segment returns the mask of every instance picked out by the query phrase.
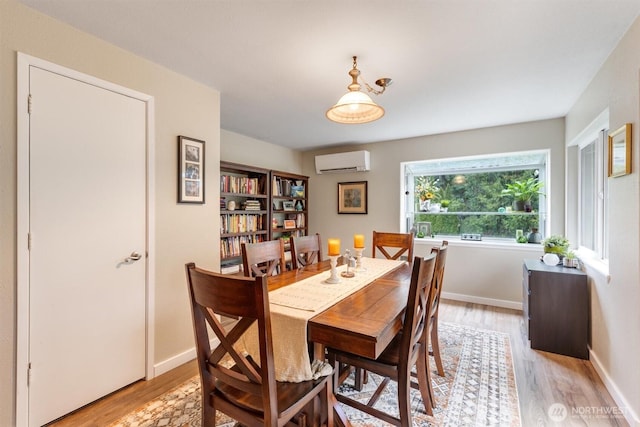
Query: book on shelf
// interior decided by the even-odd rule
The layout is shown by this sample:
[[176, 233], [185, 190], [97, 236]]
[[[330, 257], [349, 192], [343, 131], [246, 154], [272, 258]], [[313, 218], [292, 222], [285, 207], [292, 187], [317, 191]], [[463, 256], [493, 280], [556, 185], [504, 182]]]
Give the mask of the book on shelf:
[[246, 200], [244, 203], [244, 210], [261, 210], [260, 202], [257, 200]]
[[221, 274], [232, 274], [239, 273], [241, 270], [241, 264], [227, 264], [222, 266], [221, 267]]
[[235, 236], [223, 238], [220, 241], [221, 250], [220, 251], [222, 259], [238, 257], [242, 256], [241, 255], [241, 243], [256, 243], [264, 241], [264, 235], [244, 235], [242, 236]]
[[272, 183], [272, 195], [280, 197], [291, 197], [304, 198], [305, 193], [305, 189], [304, 185], [299, 185], [293, 180], [282, 178], [277, 176], [273, 176]]
[[223, 192], [249, 194], [261, 194], [260, 190], [259, 179], [250, 177], [229, 175], [220, 175], [220, 190]]
[[254, 232], [263, 230], [263, 215], [259, 214], [222, 214], [220, 217], [220, 233], [223, 234], [233, 233]]

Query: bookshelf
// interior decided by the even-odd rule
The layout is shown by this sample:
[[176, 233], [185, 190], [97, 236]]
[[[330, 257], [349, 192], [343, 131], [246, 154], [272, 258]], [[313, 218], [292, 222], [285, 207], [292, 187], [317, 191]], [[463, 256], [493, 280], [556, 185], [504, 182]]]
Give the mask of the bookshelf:
[[277, 171], [271, 171], [270, 175], [271, 189], [271, 196], [270, 200], [271, 212], [271, 219], [270, 238], [273, 240], [284, 237], [286, 246], [288, 247], [288, 238], [295, 236], [303, 236], [308, 234], [308, 212], [307, 208], [308, 194], [308, 177], [300, 175]]
[[269, 170], [227, 162], [220, 162], [220, 247], [221, 273], [235, 273], [239, 271], [242, 263], [241, 252], [241, 244], [260, 242], [270, 239], [269, 219], [270, 215]]

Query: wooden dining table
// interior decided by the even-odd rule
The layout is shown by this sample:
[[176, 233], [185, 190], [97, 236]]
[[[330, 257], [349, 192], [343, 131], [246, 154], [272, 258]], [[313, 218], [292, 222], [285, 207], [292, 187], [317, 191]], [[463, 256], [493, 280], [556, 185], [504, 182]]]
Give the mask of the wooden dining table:
[[[404, 312], [406, 307], [411, 271], [411, 266], [407, 262], [398, 264], [395, 268], [353, 293], [309, 319], [307, 325], [308, 341], [314, 343], [314, 359], [324, 360], [326, 347], [332, 348], [375, 359], [379, 356], [401, 329]], [[285, 272], [268, 279], [269, 291], [284, 287], [329, 270], [330, 265], [328, 260], [296, 270]], [[334, 396], [332, 403], [338, 424], [350, 425]], [[363, 264], [366, 269], [366, 259], [363, 259]]]

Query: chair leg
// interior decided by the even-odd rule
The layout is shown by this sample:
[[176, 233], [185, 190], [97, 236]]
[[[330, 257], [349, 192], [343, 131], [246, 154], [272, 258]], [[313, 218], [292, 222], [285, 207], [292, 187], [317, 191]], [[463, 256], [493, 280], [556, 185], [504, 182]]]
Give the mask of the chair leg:
[[202, 408], [201, 425], [203, 427], [215, 426], [216, 422], [216, 411], [215, 407], [211, 406], [210, 402], [208, 401], [208, 397], [206, 393], [202, 393], [202, 400], [201, 404]]
[[424, 404], [425, 410], [428, 415], [433, 416], [433, 408], [435, 405], [435, 398], [432, 386], [430, 370], [429, 365], [428, 352], [426, 348], [418, 356], [416, 368], [418, 379], [418, 387]]
[[437, 316], [434, 320], [433, 326], [431, 330], [431, 346], [433, 355], [436, 365], [437, 371], [439, 376], [444, 377], [445, 375], [439, 347], [438, 329]]
[[412, 424], [410, 391], [411, 387], [410, 383], [411, 379], [410, 368], [407, 368], [406, 372], [399, 375], [397, 386], [398, 388], [398, 406], [400, 418], [400, 424], [403, 426], [411, 426]]
[[324, 415], [322, 418], [326, 417], [326, 423], [324, 419], [321, 419], [321, 425], [328, 427], [333, 427], [335, 423], [334, 422], [334, 413], [333, 402], [334, 396], [332, 384], [332, 380], [328, 380], [326, 384], [322, 398], [322, 409], [320, 413]]
[[203, 378], [201, 373], [200, 379], [201, 391], [201, 409], [202, 407], [201, 423], [202, 427], [215, 426], [216, 414], [215, 402], [211, 402], [211, 387], [210, 385], [214, 379], [208, 375], [204, 378]]

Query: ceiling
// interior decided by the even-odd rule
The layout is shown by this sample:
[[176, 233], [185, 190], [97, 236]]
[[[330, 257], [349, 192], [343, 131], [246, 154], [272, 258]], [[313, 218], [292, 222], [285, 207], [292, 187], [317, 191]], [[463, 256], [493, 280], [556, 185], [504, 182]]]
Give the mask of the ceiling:
[[[640, 0], [280, 0], [20, 0], [21, 2], [91, 34], [221, 91], [221, 128], [257, 139], [300, 150], [346, 144], [374, 142], [565, 116], [640, 12]], [[388, 77], [394, 81], [384, 94], [371, 97], [387, 110], [382, 119], [363, 125], [336, 124], [325, 119], [325, 113], [347, 90], [353, 55], [357, 55], [362, 78], [373, 87], [377, 78]]]

